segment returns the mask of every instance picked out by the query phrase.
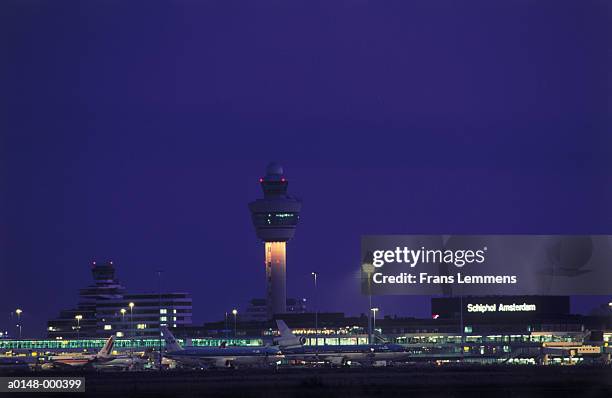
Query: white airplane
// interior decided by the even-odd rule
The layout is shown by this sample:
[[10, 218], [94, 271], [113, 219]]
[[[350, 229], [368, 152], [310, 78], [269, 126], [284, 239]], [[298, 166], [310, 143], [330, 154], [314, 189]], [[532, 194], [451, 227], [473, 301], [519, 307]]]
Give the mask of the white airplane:
[[276, 322], [280, 333], [280, 337], [273, 340], [278, 343], [286, 359], [292, 359], [307, 362], [318, 362], [323, 361], [337, 366], [342, 365], [349, 365], [354, 362], [364, 365], [375, 365], [379, 363], [384, 363], [396, 361], [401, 361], [407, 359], [409, 355], [403, 346], [396, 344], [372, 344], [350, 345], [335, 345], [305, 346], [305, 338], [296, 336], [283, 320], [277, 320]]
[[143, 368], [148, 361], [149, 360], [141, 356], [131, 355], [116, 355], [103, 360], [98, 359], [90, 364], [97, 370], [124, 370], [139, 369]]
[[51, 363], [54, 367], [73, 368], [77, 368], [84, 367], [98, 361], [103, 362], [114, 358], [111, 354], [114, 343], [114, 336], [110, 336], [107, 340], [101, 350], [96, 354], [84, 354], [80, 353], [56, 355], [50, 357]]
[[[127, 370], [136, 367], [143, 366], [147, 361], [146, 359], [138, 356], [130, 355], [112, 355], [114, 343], [114, 336], [111, 336], [106, 342], [102, 349], [96, 354], [92, 354], [88, 355], [79, 353], [75, 354], [66, 354], [51, 357], [50, 367], [68, 369], [91, 367], [97, 370], [118, 370], [116, 369]], [[48, 366], [44, 366], [46, 369]]]
[[281, 349], [285, 349], [300, 348], [306, 343], [306, 338], [302, 336], [298, 338], [286, 324], [283, 320], [276, 320], [277, 326], [280, 333], [280, 337], [273, 338], [274, 344], [278, 345]]
[[176, 340], [170, 331], [167, 327], [162, 327], [161, 330], [166, 343], [167, 352], [164, 356], [175, 361], [180, 364], [190, 367], [207, 368], [215, 368], [230, 367], [235, 368], [239, 366], [265, 366], [276, 363], [282, 359], [283, 357], [278, 347], [236, 347], [223, 345], [220, 347], [195, 347], [183, 348]]

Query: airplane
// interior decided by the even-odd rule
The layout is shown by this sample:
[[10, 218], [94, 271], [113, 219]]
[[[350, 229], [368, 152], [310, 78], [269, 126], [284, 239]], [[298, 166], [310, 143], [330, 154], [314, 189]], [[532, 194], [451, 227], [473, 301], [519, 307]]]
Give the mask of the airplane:
[[276, 320], [277, 325], [280, 333], [280, 337], [274, 340], [280, 347], [286, 359], [303, 361], [312, 363], [323, 361], [335, 366], [343, 365], [347, 366], [355, 362], [365, 366], [371, 366], [376, 364], [401, 361], [407, 359], [409, 355], [403, 346], [396, 344], [371, 344], [349, 345], [337, 345], [305, 346], [306, 339], [303, 337], [297, 337], [283, 320]]
[[219, 368], [228, 367], [235, 368], [239, 366], [258, 366], [274, 364], [283, 358], [282, 354], [278, 347], [231, 347], [224, 344], [220, 347], [193, 347], [183, 348], [176, 340], [171, 332], [166, 326], [162, 326], [161, 330], [166, 343], [167, 352], [163, 356], [174, 361], [184, 366], [202, 368]]
[[113, 358], [111, 354], [114, 343], [114, 336], [110, 336], [97, 354], [84, 354], [80, 353], [72, 354], [65, 354], [53, 356], [50, 357], [52, 367], [65, 368], [81, 368], [90, 365], [96, 361], [104, 361]]
[[136, 368], [144, 368], [144, 366], [149, 360], [146, 358], [134, 355], [115, 355], [102, 360], [99, 359], [91, 363], [92, 367], [97, 370], [130, 370]]
[[276, 320], [277, 326], [280, 332], [280, 336], [273, 339], [274, 344], [278, 345], [281, 349], [285, 349], [300, 348], [306, 343], [306, 337], [297, 337], [292, 331], [286, 324], [283, 320]]
[[139, 366], [143, 366], [147, 361], [146, 359], [138, 356], [130, 355], [113, 355], [112, 352], [114, 345], [114, 336], [111, 336], [106, 342], [102, 349], [96, 354], [91, 355], [76, 353], [78, 354], [67, 354], [50, 357], [51, 363], [42, 368], [61, 368], [65, 369], [86, 368], [92, 368], [98, 370], [127, 370]]

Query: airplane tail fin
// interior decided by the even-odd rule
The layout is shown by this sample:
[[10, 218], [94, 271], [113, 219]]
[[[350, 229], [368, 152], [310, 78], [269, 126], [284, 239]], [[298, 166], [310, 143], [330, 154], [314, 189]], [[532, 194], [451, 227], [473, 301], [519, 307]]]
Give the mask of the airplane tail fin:
[[102, 348], [97, 354], [98, 357], [104, 357], [102, 358], [108, 357], [111, 355], [113, 347], [114, 347], [114, 337], [112, 334], [107, 340]]
[[297, 337], [293, 332], [287, 325], [283, 320], [276, 320], [277, 326], [279, 330], [280, 337], [274, 339], [274, 343], [279, 345], [282, 348], [289, 348], [300, 347], [305, 344], [307, 338], [303, 337]]
[[166, 345], [166, 349], [169, 351], [179, 351], [183, 350], [183, 348], [178, 342], [170, 331], [167, 326], [161, 326], [161, 331], [165, 341]]
[[277, 326], [279, 330], [281, 337], [295, 337], [295, 336], [292, 331], [283, 320], [276, 320]]

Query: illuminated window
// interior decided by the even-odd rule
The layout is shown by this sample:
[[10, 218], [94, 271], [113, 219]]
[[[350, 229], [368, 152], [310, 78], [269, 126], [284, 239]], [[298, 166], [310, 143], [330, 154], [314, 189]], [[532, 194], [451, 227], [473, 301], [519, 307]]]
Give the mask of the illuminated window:
[[104, 326], [104, 330], [110, 330], [112, 329], [112, 325], [107, 325], [109, 324], [105, 325]]
[[120, 331], [118, 331], [117, 333], [116, 331], [116, 336], [119, 337], [123, 337], [124, 335], [124, 333]]
[[178, 318], [174, 316], [173, 319], [173, 321], [176, 321], [177, 319]]
[[146, 329], [147, 327], [147, 325], [145, 324], [137, 324], [137, 329]]
[[161, 318], [160, 316], [160, 321], [164, 322], [167, 321], [167, 317], [166, 316], [162, 316]]
[[296, 225], [298, 221], [299, 217], [296, 213], [256, 213], [252, 215], [255, 225]]
[[167, 314], [167, 309], [160, 309], [160, 314]]
[[176, 308], [175, 310], [174, 308], [173, 313], [176, 314], [177, 312]]

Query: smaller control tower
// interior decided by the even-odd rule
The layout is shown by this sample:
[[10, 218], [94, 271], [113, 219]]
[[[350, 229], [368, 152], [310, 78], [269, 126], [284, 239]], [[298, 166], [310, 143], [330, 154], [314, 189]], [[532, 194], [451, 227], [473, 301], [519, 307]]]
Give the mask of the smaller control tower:
[[288, 182], [285, 177], [282, 166], [274, 162], [268, 165], [265, 177], [260, 178], [260, 182], [264, 195], [263, 199], [258, 199], [248, 204], [256, 231], [257, 237], [265, 242], [265, 260], [267, 287], [267, 298], [268, 315], [271, 319], [272, 315], [286, 312], [286, 242], [294, 236], [295, 229], [299, 219], [299, 213], [301, 209], [301, 201], [287, 195]]

